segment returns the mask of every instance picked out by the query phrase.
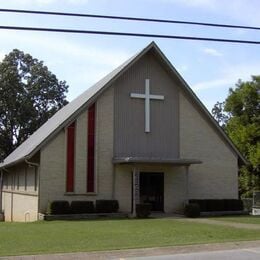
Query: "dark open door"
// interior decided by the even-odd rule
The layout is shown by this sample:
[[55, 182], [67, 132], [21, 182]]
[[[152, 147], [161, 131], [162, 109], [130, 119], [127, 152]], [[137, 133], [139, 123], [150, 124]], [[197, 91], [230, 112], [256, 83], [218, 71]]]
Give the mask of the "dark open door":
[[164, 209], [164, 174], [162, 173], [156, 173], [150, 172], [152, 173], [145, 172], [141, 172], [140, 175], [140, 202], [143, 203], [151, 203], [152, 207], [152, 211], [163, 211]]

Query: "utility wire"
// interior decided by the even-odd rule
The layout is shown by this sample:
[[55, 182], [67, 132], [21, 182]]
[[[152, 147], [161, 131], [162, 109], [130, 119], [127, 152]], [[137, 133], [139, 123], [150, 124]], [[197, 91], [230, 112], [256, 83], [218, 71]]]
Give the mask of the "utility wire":
[[162, 23], [183, 24], [187, 25], [206, 26], [216, 27], [229, 28], [243, 29], [256, 30], [260, 30], [260, 27], [252, 26], [238, 25], [226, 24], [210, 23], [200, 22], [188, 21], [178, 20], [156, 19], [151, 18], [131, 17], [120, 16], [100, 15], [91, 14], [79, 13], [57, 12], [45, 11], [30, 10], [12, 9], [11, 9], [0, 9], [0, 12], [19, 13], [31, 14], [44, 15], [68, 16], [81, 17], [95, 18], [104, 19], [108, 19], [123, 20], [134, 21], [151, 22]]
[[239, 40], [233, 39], [210, 38], [202, 37], [183, 36], [175, 35], [150, 34], [139, 33], [123, 32], [102, 31], [84, 30], [70, 29], [54, 28], [32, 27], [7, 26], [0, 26], [0, 29], [10, 30], [27, 31], [35, 31], [52, 32], [67, 33], [86, 34], [107, 35], [121, 36], [140, 37], [160, 38], [173, 39], [187, 40], [202, 41], [224, 42], [230, 43], [251, 44], [260, 44], [260, 41]]

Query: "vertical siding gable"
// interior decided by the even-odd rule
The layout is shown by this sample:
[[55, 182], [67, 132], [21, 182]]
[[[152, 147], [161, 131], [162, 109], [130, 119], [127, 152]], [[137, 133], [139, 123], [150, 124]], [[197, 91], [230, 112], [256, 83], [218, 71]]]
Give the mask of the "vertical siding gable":
[[[173, 80], [166, 71], [156, 57], [152, 53], [148, 52], [122, 75], [114, 84], [115, 94], [115, 139], [114, 156], [118, 157], [125, 156], [175, 158], [179, 158], [179, 98], [178, 89]], [[151, 100], [150, 114], [151, 124], [151, 133], [144, 133], [145, 122], [144, 99], [134, 99], [130, 98], [130, 93], [145, 93], [145, 79], [150, 79], [150, 94], [161, 95], [165, 97], [164, 101]]]

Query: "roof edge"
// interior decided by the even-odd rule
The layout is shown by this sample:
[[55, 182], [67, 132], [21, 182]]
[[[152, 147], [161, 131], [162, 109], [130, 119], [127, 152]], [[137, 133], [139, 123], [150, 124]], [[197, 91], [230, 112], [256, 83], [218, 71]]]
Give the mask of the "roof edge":
[[210, 121], [217, 129], [221, 135], [224, 139], [238, 156], [242, 164], [248, 164], [248, 162], [238, 149], [233, 142], [224, 131], [213, 117], [205, 106], [200, 100], [194, 92], [189, 85], [179, 73], [164, 54], [156, 44], [154, 42], [153, 46], [160, 55], [163, 60], [169, 67], [174, 75], [176, 75], [179, 80], [183, 85], [188, 94], [192, 97], [198, 106], [206, 115]]
[[[89, 105], [96, 100], [101, 93], [102, 93], [115, 81], [139, 59], [149, 51], [153, 49], [157, 52], [162, 61], [165, 62], [169, 69], [178, 79], [183, 86], [185, 91], [193, 98], [198, 107], [202, 110], [210, 121], [216, 128], [221, 135], [231, 148], [238, 156], [242, 163], [247, 164], [246, 160], [231, 140], [215, 120], [187, 83], [178, 72], [153, 40], [152, 42], [143, 49], [138, 53], [132, 56], [129, 60], [125, 62], [126, 66], [123, 67], [110, 79], [95, 93], [88, 99], [75, 111], [67, 118], [55, 129], [47, 136], [31, 151], [22, 157], [16, 160], [6, 164], [3, 161], [0, 165], [0, 169], [4, 167], [9, 167], [24, 160], [32, 157], [36, 153], [52, 138], [63, 128], [70, 122], [79, 114]], [[103, 80], [106, 76], [93, 85], [94, 86], [99, 82]], [[114, 70], [111, 73], [119, 68], [124, 64], [124, 63], [118, 67]]]

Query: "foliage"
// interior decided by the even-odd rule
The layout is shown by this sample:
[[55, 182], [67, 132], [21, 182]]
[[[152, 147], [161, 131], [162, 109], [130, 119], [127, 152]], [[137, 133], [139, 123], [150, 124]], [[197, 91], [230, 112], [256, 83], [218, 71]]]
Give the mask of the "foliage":
[[51, 201], [50, 210], [50, 211], [52, 215], [58, 215], [69, 214], [70, 212], [70, 205], [68, 201], [62, 200], [57, 200], [52, 202]]
[[67, 103], [65, 93], [67, 92], [68, 88], [65, 81], [58, 81], [55, 75], [50, 72], [43, 62], [33, 58], [30, 54], [26, 54], [19, 50], [15, 49], [7, 55], [6, 55], [2, 62], [0, 62], [0, 114], [0, 161], [2, 160], [45, 122], [56, 112]]
[[184, 209], [184, 213], [186, 217], [192, 218], [196, 218], [200, 216], [200, 208], [199, 204], [195, 203], [188, 203], [190, 204], [186, 204]]
[[136, 207], [136, 214], [137, 218], [148, 218], [151, 213], [151, 211], [152, 205], [149, 203], [145, 203], [141, 204], [137, 204]]
[[240, 182], [240, 194], [244, 197], [252, 196], [252, 190], [260, 190], [260, 167], [259, 169], [260, 161], [260, 122], [260, 76], [252, 76], [252, 80], [244, 82], [240, 80], [238, 82], [235, 89], [230, 88], [229, 94], [224, 103], [218, 103], [213, 107], [212, 113], [215, 118], [222, 126], [228, 135], [240, 151], [245, 157], [248, 160], [249, 164], [244, 166], [240, 169], [240, 174], [239, 178]]
[[119, 204], [117, 200], [96, 200], [96, 212], [99, 213], [113, 213], [117, 212], [119, 208]]
[[190, 199], [189, 202], [191, 204], [198, 204], [200, 207], [200, 211], [203, 212], [222, 211], [242, 211], [243, 209], [243, 201], [238, 199]]
[[224, 128], [226, 124], [229, 119], [229, 115], [226, 113], [224, 111], [225, 102], [217, 102], [214, 106], [212, 110], [212, 114], [215, 119], [219, 124], [220, 126]]
[[90, 213], [94, 213], [95, 210], [93, 201], [72, 201], [70, 207], [71, 213], [74, 214], [79, 214]]

